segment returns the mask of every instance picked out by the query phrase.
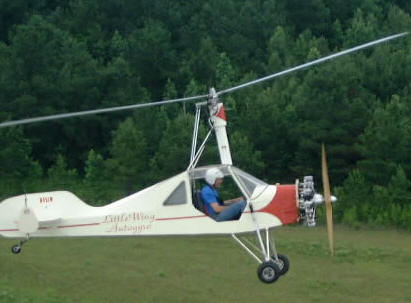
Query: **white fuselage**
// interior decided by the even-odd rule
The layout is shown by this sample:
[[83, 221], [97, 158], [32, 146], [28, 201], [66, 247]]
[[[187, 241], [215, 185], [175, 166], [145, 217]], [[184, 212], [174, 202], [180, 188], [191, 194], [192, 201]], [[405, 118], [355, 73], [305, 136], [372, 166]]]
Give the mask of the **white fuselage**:
[[[228, 234], [255, 231], [256, 227], [248, 206], [238, 221], [217, 222], [195, 208], [192, 203], [192, 196], [188, 172], [184, 172], [178, 175], [108, 205], [100, 207], [93, 207], [86, 204], [73, 194], [66, 191], [45, 192], [18, 196], [7, 199], [0, 203], [0, 236], [17, 238], [26, 236], [35, 237], [70, 237], [93, 236], [186, 235], [217, 234]], [[251, 198], [257, 220], [260, 228], [271, 228], [283, 224], [274, 214], [258, 211], [270, 204], [276, 193], [276, 186], [269, 185], [255, 188], [254, 192]], [[181, 183], [185, 186], [185, 200], [173, 205], [164, 205], [167, 199]]]

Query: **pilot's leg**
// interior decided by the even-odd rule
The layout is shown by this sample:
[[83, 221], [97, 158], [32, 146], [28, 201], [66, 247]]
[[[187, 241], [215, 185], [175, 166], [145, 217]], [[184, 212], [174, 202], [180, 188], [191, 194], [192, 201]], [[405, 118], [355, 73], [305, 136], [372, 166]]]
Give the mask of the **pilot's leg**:
[[216, 220], [218, 222], [224, 221], [235, 220], [239, 219], [239, 218], [244, 210], [246, 205], [246, 201], [240, 201], [242, 202], [238, 202], [231, 205], [226, 209], [222, 212], [217, 215]]

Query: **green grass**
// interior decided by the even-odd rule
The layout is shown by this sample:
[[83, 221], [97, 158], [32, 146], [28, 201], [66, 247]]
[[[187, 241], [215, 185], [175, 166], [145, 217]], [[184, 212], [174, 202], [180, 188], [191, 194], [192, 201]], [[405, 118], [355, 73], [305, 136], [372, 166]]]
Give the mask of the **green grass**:
[[281, 228], [274, 233], [278, 250], [289, 257], [291, 264], [289, 272], [275, 283], [269, 285], [261, 283], [256, 276], [257, 263], [228, 237], [142, 238], [82, 239], [34, 239], [24, 246], [21, 255], [11, 255], [10, 248], [16, 240], [0, 239], [0, 302], [36, 303], [97, 302], [334, 302], [411, 302], [411, 233], [388, 230], [381, 231], [351, 230], [338, 225], [335, 230], [336, 254], [333, 258], [328, 255], [327, 236], [323, 227], [311, 229], [296, 226]]

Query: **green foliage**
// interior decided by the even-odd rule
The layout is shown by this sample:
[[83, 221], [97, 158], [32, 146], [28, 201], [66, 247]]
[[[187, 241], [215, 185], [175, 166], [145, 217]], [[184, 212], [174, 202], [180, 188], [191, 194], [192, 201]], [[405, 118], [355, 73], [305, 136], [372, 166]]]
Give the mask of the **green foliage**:
[[395, 176], [393, 175], [387, 189], [391, 196], [391, 203], [399, 205], [411, 205], [411, 181], [407, 177], [403, 169], [400, 165], [397, 169]]
[[322, 0], [310, 0], [302, 2], [295, 0], [289, 0], [285, 2], [287, 16], [289, 21], [294, 25], [296, 32], [302, 32], [305, 28], [310, 28], [314, 30], [319, 33], [327, 31], [327, 26], [329, 22], [330, 18], [330, 10]]
[[202, 83], [209, 86], [213, 85], [215, 82], [216, 73], [215, 68], [217, 64], [219, 55], [217, 49], [209, 35], [200, 40], [199, 48], [196, 53], [190, 54], [189, 69], [186, 73], [189, 81], [195, 74], [195, 78]]
[[357, 44], [362, 42], [360, 41], [367, 41], [372, 40], [372, 37], [374, 37], [377, 30], [376, 27], [377, 24], [375, 15], [371, 12], [364, 13], [362, 9], [357, 9], [353, 18], [350, 23], [351, 23], [346, 33], [345, 38], [346, 38], [344, 44], [350, 46]]
[[361, 153], [364, 159], [358, 163], [361, 170], [370, 181], [382, 185], [386, 185], [389, 181], [396, 170], [397, 165], [401, 165], [407, 173], [411, 173], [410, 161], [411, 157], [409, 152], [411, 145], [411, 127], [410, 112], [405, 100], [398, 96], [394, 96], [386, 106], [381, 106], [376, 108], [372, 118], [360, 138], [360, 143], [357, 148]]
[[96, 153], [93, 149], [89, 151], [87, 159], [85, 165], [85, 173], [83, 181], [84, 185], [84, 196], [86, 202], [92, 205], [102, 205], [109, 201], [112, 195], [112, 191], [116, 189], [111, 186], [112, 182], [111, 177], [108, 173], [105, 161], [101, 155]]
[[[371, 185], [367, 183], [365, 177], [357, 170], [353, 170], [344, 182], [342, 187], [337, 190], [336, 194], [338, 195], [339, 203], [335, 206], [334, 211], [337, 220], [344, 220], [342, 221], [350, 220], [351, 223], [357, 219], [357, 208], [360, 207], [360, 208], [364, 205], [368, 205], [372, 201], [371, 192]], [[365, 217], [369, 216], [366, 213]], [[346, 212], [350, 212], [347, 214]]]
[[253, 145], [251, 141], [244, 135], [238, 132], [234, 132], [230, 137], [230, 147], [232, 150], [233, 162], [240, 168], [252, 174], [257, 176], [261, 176], [265, 166], [261, 156], [261, 152], [255, 150]]
[[192, 129], [194, 121], [194, 117], [190, 114], [184, 113], [180, 113], [175, 120], [169, 121], [159, 144], [159, 148], [155, 155], [151, 160], [150, 166], [151, 170], [151, 176], [152, 180], [159, 181], [163, 179], [179, 173], [185, 170], [188, 166], [190, 158], [189, 152], [191, 148]]
[[29, 140], [24, 137], [21, 128], [7, 128], [0, 130], [0, 165], [2, 168], [0, 172], [0, 178], [3, 179], [11, 178], [9, 179], [26, 178], [24, 177], [32, 178], [41, 176], [41, 169], [38, 163], [31, 158], [32, 148]]
[[353, 226], [358, 226], [359, 222], [366, 223], [379, 227], [384, 226], [395, 226], [401, 228], [411, 229], [410, 221], [411, 213], [411, 183], [406, 176], [404, 170], [399, 166], [387, 186], [375, 185], [371, 187], [369, 183], [367, 184], [365, 177], [358, 170], [354, 170], [349, 176], [342, 186], [337, 192], [340, 202], [335, 206], [334, 210], [337, 220]]
[[147, 141], [143, 133], [139, 128], [136, 122], [131, 118], [127, 118], [124, 122], [120, 123], [119, 127], [113, 134], [113, 140], [110, 149], [111, 157], [107, 162], [107, 167], [109, 171], [109, 175], [113, 180], [114, 184], [118, 184], [126, 193], [130, 193], [145, 185], [148, 179], [149, 155], [147, 149]]
[[[254, 145], [256, 150], [260, 150], [265, 169], [262, 175], [267, 179], [272, 181], [287, 182], [293, 182], [295, 176], [292, 171], [292, 162], [294, 158], [296, 140], [295, 133], [295, 122], [297, 118], [294, 106], [286, 102], [282, 96], [277, 98], [278, 92], [276, 89], [267, 89], [256, 96], [252, 96], [242, 101], [253, 105], [240, 118], [241, 128]], [[305, 174], [300, 171], [299, 174]]]
[[165, 82], [167, 75], [174, 76], [172, 72], [177, 67], [176, 63], [175, 52], [171, 45], [171, 34], [165, 26], [160, 21], [154, 20], [148, 20], [144, 25], [144, 27], [133, 32], [130, 38], [130, 47], [127, 54], [127, 57], [130, 63], [132, 69], [136, 70], [141, 75], [142, 83], [143, 85], [152, 90]]
[[0, 129], [0, 181], [0, 197], [6, 197], [24, 192], [31, 191], [36, 182], [36, 180], [42, 176], [42, 169], [38, 162], [32, 159], [32, 148], [30, 142], [23, 134], [21, 128], [9, 128], [7, 129]]
[[47, 173], [50, 189], [55, 190], [69, 190], [74, 191], [77, 187], [79, 180], [79, 178], [77, 170], [68, 168], [67, 161], [63, 155], [59, 154], [56, 158], [54, 165], [49, 168]]
[[216, 85], [219, 90], [222, 89], [228, 88], [233, 86], [234, 82], [235, 74], [236, 74], [232, 65], [231, 65], [229, 57], [225, 53], [221, 53], [219, 57], [219, 60], [216, 66]]

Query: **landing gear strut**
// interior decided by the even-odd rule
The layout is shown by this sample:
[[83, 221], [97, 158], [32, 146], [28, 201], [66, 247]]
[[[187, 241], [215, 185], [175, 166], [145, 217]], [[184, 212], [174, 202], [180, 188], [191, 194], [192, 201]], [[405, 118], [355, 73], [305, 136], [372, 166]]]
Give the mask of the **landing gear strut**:
[[[267, 227], [266, 232], [266, 244], [263, 243], [261, 235], [258, 238], [261, 247], [260, 248], [245, 237], [240, 240], [235, 234], [232, 234], [233, 239], [237, 241], [259, 264], [257, 271], [258, 278], [265, 283], [272, 283], [276, 281], [279, 277], [287, 273], [289, 266], [290, 262], [286, 256], [281, 254], [277, 254], [274, 239], [270, 240], [269, 231]], [[261, 259], [258, 255], [262, 255]]]

